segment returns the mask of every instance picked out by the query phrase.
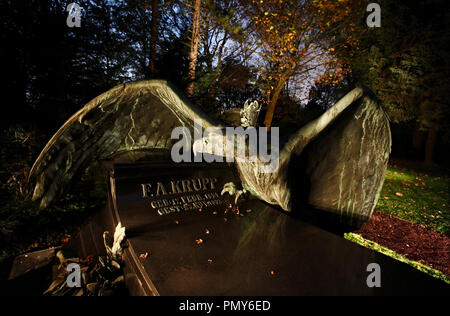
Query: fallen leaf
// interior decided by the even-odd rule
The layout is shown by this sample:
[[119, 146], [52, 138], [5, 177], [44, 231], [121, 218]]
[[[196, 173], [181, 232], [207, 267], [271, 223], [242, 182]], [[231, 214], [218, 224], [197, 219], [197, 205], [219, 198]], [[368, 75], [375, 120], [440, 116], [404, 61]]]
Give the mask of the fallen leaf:
[[146, 254], [140, 254], [139, 258], [143, 260], [146, 260], [148, 257], [148, 252], [144, 253]]

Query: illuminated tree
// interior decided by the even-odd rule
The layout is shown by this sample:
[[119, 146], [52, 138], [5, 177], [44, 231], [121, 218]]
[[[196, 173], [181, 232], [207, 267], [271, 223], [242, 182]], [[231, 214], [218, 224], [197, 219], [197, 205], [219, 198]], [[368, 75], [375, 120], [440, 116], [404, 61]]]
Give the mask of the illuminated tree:
[[200, 36], [200, 27], [201, 5], [201, 0], [194, 0], [192, 15], [192, 23], [191, 40], [189, 56], [189, 63], [188, 80], [187, 93], [188, 97], [192, 97], [194, 93], [194, 84], [196, 72], [197, 61], [198, 55], [198, 51]]
[[260, 42], [262, 47], [258, 54], [262, 61], [260, 78], [267, 103], [267, 113], [265, 119], [266, 126], [270, 128], [278, 98], [288, 80], [293, 81], [297, 85], [301, 85], [315, 77], [320, 83], [337, 82], [349, 71], [347, 60], [352, 56], [352, 52], [358, 45], [358, 36], [364, 16], [361, 12], [361, 5], [359, 1], [349, 0], [330, 1], [326, 0], [247, 0], [246, 12], [251, 22], [251, 29], [256, 40]]

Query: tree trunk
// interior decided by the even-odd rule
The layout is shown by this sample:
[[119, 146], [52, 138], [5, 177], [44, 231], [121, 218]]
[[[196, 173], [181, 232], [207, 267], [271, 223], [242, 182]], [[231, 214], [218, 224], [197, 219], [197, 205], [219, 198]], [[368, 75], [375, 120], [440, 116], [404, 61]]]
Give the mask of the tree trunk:
[[282, 77], [278, 83], [276, 88], [271, 97], [267, 110], [264, 122], [268, 131], [270, 131], [271, 126], [277, 101], [284, 86], [286, 80]]
[[220, 45], [217, 59], [218, 59], [216, 70], [211, 82], [210, 92], [209, 95], [211, 99], [215, 99], [216, 96], [218, 91], [217, 82], [218, 78], [219, 78], [223, 62], [222, 58], [225, 45], [227, 41], [228, 35], [228, 33], [226, 32], [222, 41], [221, 45]]
[[151, 23], [150, 44], [150, 72], [153, 76], [155, 74], [155, 70], [156, 50], [156, 45], [158, 38], [158, 25], [159, 5], [159, 1], [157, 0], [152, 0], [152, 19]]
[[190, 50], [189, 57], [189, 66], [188, 79], [188, 83], [186, 91], [188, 97], [192, 97], [194, 93], [194, 84], [196, 72], [196, 66], [197, 62], [199, 41], [200, 29], [200, 20], [201, 0], [194, 0], [194, 7], [192, 21], [192, 29]]
[[435, 123], [430, 128], [426, 142], [425, 151], [425, 159], [424, 163], [427, 165], [432, 165], [433, 161], [433, 157], [436, 141], [439, 128], [439, 124]]
[[424, 135], [424, 133], [420, 128], [420, 124], [418, 123], [417, 122], [413, 137], [413, 149], [417, 151], [421, 149], [422, 147]]

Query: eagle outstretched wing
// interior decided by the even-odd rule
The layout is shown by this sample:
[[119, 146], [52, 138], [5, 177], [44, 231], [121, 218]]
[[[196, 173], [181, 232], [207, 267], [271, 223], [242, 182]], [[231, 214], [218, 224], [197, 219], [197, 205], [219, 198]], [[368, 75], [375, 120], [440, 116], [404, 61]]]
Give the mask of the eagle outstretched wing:
[[193, 130], [195, 120], [201, 121], [204, 128], [211, 127], [219, 127], [223, 124], [212, 119], [180, 95], [175, 87], [165, 81], [152, 80], [119, 85], [92, 100], [70, 118], [49, 141], [35, 162], [30, 172], [30, 178], [36, 181], [33, 200], [41, 199], [40, 208], [44, 209], [53, 199], [65, 189], [76, 173], [86, 168], [91, 161], [101, 159], [107, 159], [120, 152], [144, 149], [168, 149], [172, 147], [171, 131], [177, 127], [182, 126]]
[[[268, 203], [279, 205], [284, 211], [292, 211], [295, 206], [306, 203], [322, 210], [349, 217], [350, 222], [370, 219], [382, 186], [391, 148], [389, 121], [374, 95], [367, 88], [355, 88], [318, 118], [308, 123], [290, 138], [280, 151], [279, 162], [272, 173], [263, 172], [265, 165], [261, 160], [237, 160], [236, 165], [242, 185], [251, 195]], [[172, 85], [164, 81], [144, 81], [120, 85], [94, 99], [67, 121], [46, 145], [31, 170], [30, 176], [36, 183], [33, 200], [41, 199], [41, 210], [57, 196], [64, 191], [74, 176], [86, 168], [91, 161], [111, 158], [119, 153], [140, 150], [171, 149], [175, 141], [170, 138], [175, 127], [187, 127], [192, 134], [196, 124], [200, 123], [203, 129], [212, 127], [221, 130], [225, 127], [223, 123], [214, 120], [183, 98]], [[298, 183], [304, 177], [310, 184], [298, 191]], [[217, 135], [223, 139], [222, 145], [226, 143], [228, 136]], [[298, 158], [306, 157], [306, 165]], [[199, 148], [204, 152], [205, 146]], [[295, 201], [302, 200], [302, 204]]]

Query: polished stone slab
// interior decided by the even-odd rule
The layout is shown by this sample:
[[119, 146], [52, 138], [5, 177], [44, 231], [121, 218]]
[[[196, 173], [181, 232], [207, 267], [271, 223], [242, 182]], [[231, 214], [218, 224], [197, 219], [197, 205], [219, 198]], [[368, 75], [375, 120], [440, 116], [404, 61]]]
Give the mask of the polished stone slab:
[[[166, 213], [157, 212], [161, 204], [151, 202], [167, 199], [166, 203], [176, 203], [169, 200], [198, 194], [204, 197], [219, 193], [223, 184], [236, 180], [235, 170], [226, 164], [214, 165], [173, 165], [143, 164], [141, 165], [116, 165], [111, 181], [113, 208], [116, 220], [120, 220], [126, 228], [129, 245], [127, 253], [129, 263], [143, 287], [142, 293], [149, 295], [341, 295], [434, 294], [449, 293], [449, 286], [420, 272], [409, 266], [350, 242], [338, 236], [306, 223], [256, 200], [245, 201], [238, 209], [229, 207], [233, 202], [228, 198], [223, 199], [221, 204], [203, 208], [192, 208], [193, 201], [187, 203], [186, 208]], [[215, 188], [205, 187], [195, 193], [194, 187], [173, 191], [169, 183], [176, 180], [215, 178]], [[370, 273], [366, 269], [372, 262], [381, 266], [381, 288], [368, 288], [366, 280]], [[142, 184], [152, 184], [146, 195], [142, 190]], [[165, 195], [162, 188], [158, 188], [158, 182], [165, 187]]]

